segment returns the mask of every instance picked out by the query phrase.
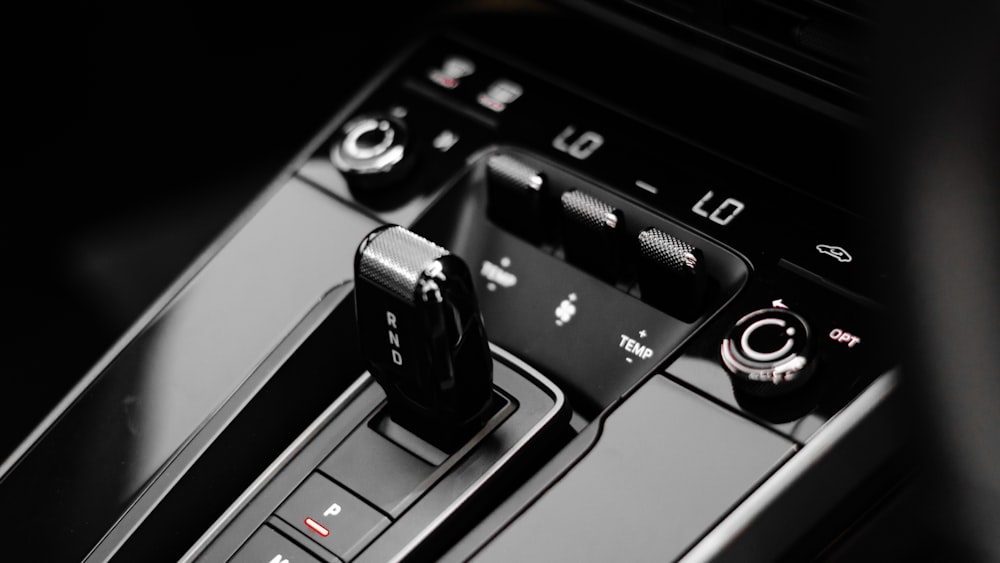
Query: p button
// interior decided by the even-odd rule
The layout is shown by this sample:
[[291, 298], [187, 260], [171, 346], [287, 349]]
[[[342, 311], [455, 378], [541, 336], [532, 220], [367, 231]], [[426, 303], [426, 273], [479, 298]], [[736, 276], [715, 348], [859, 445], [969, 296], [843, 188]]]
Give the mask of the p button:
[[314, 472], [281, 506], [276, 513], [279, 517], [340, 558], [350, 560], [360, 552], [390, 524], [389, 519], [377, 510], [333, 481]]

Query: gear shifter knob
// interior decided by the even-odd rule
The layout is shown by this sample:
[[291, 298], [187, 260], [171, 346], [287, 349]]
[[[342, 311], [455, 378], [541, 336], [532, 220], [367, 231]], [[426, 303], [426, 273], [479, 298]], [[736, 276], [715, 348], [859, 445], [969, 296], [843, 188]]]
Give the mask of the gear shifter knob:
[[470, 273], [463, 260], [437, 245], [402, 227], [390, 225], [378, 228], [364, 238], [355, 255], [356, 311], [363, 352], [368, 359], [370, 370], [387, 394], [390, 415], [394, 421], [439, 448], [449, 450], [462, 443], [485, 424], [492, 403], [492, 359]]

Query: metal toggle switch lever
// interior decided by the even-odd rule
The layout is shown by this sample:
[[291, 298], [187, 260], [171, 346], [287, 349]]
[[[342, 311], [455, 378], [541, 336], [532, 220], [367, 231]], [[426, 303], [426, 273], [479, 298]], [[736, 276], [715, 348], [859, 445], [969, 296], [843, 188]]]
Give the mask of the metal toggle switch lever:
[[493, 398], [492, 377], [493, 363], [470, 273], [463, 260], [439, 246], [400, 226], [383, 226], [366, 235], [355, 255], [356, 311], [362, 347], [373, 374], [387, 394], [389, 413], [394, 421], [444, 451], [457, 447], [483, 426], [491, 412]]

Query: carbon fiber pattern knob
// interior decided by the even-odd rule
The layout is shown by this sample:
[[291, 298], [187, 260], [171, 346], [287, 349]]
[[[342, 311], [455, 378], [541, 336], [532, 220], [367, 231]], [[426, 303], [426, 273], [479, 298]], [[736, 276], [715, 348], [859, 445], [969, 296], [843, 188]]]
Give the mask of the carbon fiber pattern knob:
[[563, 243], [567, 259], [600, 277], [609, 281], [614, 279], [620, 269], [620, 263], [618, 243], [619, 232], [623, 231], [624, 219], [622, 213], [603, 201], [578, 190], [566, 192], [561, 196], [562, 226]]
[[355, 257], [356, 311], [363, 352], [368, 360], [371, 372], [386, 392], [390, 416], [398, 423], [439, 448], [449, 450], [462, 443], [485, 424], [492, 402], [492, 359], [470, 272], [463, 261], [443, 248], [400, 226], [384, 226], [370, 233], [361, 243]]
[[640, 289], [643, 300], [683, 320], [692, 320], [697, 317], [702, 309], [707, 285], [703, 253], [692, 245], [655, 228], [650, 228], [641, 232], [638, 237], [638, 249], [637, 272]]

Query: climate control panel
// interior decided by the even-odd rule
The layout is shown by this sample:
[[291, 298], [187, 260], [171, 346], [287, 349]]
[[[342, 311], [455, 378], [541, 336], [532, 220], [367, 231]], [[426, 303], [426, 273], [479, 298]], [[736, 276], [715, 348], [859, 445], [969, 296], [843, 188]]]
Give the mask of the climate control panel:
[[[640, 506], [666, 472], [671, 485], [656, 489], [700, 508], [698, 521], [675, 525], [670, 549], [683, 550], [772, 471], [809, 445], [819, 431], [894, 363], [891, 332], [884, 330], [880, 301], [884, 278], [861, 246], [841, 236], [858, 218], [658, 127], [455, 40], [441, 38], [423, 46], [353, 107], [294, 173], [297, 179], [388, 225], [361, 241], [354, 280], [362, 351], [372, 359], [371, 374], [351, 403], [330, 414], [325, 429], [300, 446], [289, 466], [257, 491], [257, 497], [205, 553], [256, 553], [268, 538], [284, 538], [327, 561], [364, 561], [419, 552], [422, 542], [483, 496], [480, 485], [519, 465], [513, 455], [543, 435], [553, 447], [526, 464], [535, 472], [496, 495], [480, 528], [467, 521], [449, 524], [473, 540], [508, 546], [535, 535], [538, 522], [580, 505], [581, 492], [628, 474], [617, 490]], [[728, 488], [703, 481], [707, 466], [716, 469]], [[621, 521], [622, 534], [649, 519], [635, 514]], [[615, 465], [625, 450], [637, 461], [625, 472]], [[713, 499], [690, 498], [689, 491], [725, 491]], [[646, 460], [661, 444], [676, 457]], [[644, 508], [661, 519], [671, 512], [659, 505]]]

